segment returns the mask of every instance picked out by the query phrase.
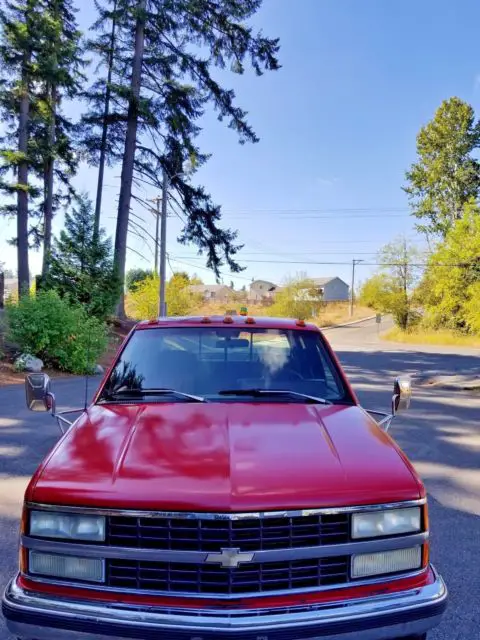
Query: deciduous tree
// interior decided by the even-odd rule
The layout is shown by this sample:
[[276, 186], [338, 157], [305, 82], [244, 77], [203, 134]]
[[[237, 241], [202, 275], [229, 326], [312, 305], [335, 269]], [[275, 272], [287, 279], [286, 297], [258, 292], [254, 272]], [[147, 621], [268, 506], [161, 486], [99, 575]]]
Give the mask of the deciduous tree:
[[422, 252], [414, 246], [409, 245], [405, 238], [400, 237], [388, 244], [379, 252], [378, 261], [381, 265], [377, 273], [364, 283], [359, 296], [362, 303], [373, 308], [378, 311], [392, 315], [397, 325], [404, 330], [408, 329], [418, 317], [416, 310], [415, 288], [421, 276], [423, 256]]
[[418, 230], [444, 238], [452, 226], [464, 214], [464, 207], [472, 198], [477, 200], [480, 193], [480, 164], [474, 156], [475, 151], [480, 147], [480, 123], [476, 121], [473, 107], [458, 98], [454, 97], [443, 102], [431, 122], [422, 128], [417, 138], [417, 161], [406, 174], [407, 184], [404, 188], [410, 199], [413, 214], [419, 221]]

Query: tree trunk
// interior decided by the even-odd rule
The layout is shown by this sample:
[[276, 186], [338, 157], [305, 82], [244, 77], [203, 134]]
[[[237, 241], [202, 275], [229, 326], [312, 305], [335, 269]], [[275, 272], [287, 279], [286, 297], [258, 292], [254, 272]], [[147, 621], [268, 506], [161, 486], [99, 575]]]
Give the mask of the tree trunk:
[[45, 194], [44, 207], [44, 246], [42, 272], [42, 280], [47, 276], [49, 269], [51, 249], [53, 208], [54, 174], [55, 153], [56, 131], [56, 114], [57, 92], [56, 87], [47, 88], [51, 104], [51, 121], [49, 126], [48, 143], [48, 154], [45, 167], [45, 181], [44, 190]]
[[29, 239], [28, 224], [29, 220], [28, 201], [28, 172], [29, 168], [27, 156], [28, 150], [28, 130], [30, 110], [29, 83], [29, 67], [31, 54], [29, 52], [24, 55], [22, 74], [22, 91], [19, 110], [19, 134], [18, 149], [23, 158], [18, 166], [17, 216], [17, 257], [18, 279], [18, 292], [19, 296], [29, 292]]
[[135, 47], [132, 70], [129, 105], [127, 120], [127, 127], [122, 168], [114, 255], [116, 274], [122, 287], [121, 297], [117, 309], [117, 313], [120, 318], [125, 317], [124, 300], [124, 288], [127, 241], [134, 166], [137, 138], [139, 98], [140, 96], [145, 38], [145, 18], [146, 0], [138, 0], [138, 15], [135, 34]]
[[99, 169], [97, 186], [95, 212], [94, 216], [94, 237], [97, 238], [99, 233], [102, 201], [106, 156], [106, 151], [108, 128], [107, 120], [110, 112], [111, 90], [111, 85], [115, 50], [116, 26], [117, 22], [116, 15], [118, 0], [115, 0], [113, 10], [112, 28], [110, 42], [110, 47], [108, 59], [108, 68], [105, 98], [104, 113], [100, 151]]

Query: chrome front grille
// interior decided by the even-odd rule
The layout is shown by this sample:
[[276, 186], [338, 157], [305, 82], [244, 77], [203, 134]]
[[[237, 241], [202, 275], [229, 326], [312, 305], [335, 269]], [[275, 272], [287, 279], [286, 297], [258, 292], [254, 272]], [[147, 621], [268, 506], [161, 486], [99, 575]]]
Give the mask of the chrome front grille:
[[236, 568], [226, 568], [219, 566], [204, 564], [187, 564], [164, 562], [113, 560], [107, 561], [107, 585], [114, 588], [154, 592], [187, 593], [198, 595], [234, 595], [271, 592], [281, 590], [297, 590], [345, 584], [348, 580], [349, 572], [349, 558], [345, 556], [291, 561], [284, 562], [254, 563], [242, 565]]
[[107, 545], [129, 548], [142, 548], [175, 551], [191, 551], [216, 552], [224, 548], [238, 548], [242, 551], [262, 551], [282, 548], [286, 549], [347, 543], [350, 539], [350, 515], [345, 513], [317, 514], [304, 516], [227, 519], [196, 519], [163, 517], [145, 518], [137, 518], [125, 516], [110, 516], [107, 529]]

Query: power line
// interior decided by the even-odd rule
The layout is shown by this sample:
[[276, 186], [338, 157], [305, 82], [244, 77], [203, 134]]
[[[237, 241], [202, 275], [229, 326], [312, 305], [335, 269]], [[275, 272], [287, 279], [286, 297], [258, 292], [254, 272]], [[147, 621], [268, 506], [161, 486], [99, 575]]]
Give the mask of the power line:
[[[479, 265], [476, 261], [468, 263], [437, 263], [433, 264], [425, 263], [413, 263], [401, 261], [395, 262], [372, 262], [362, 261], [361, 266], [367, 266], [390, 267], [406, 266], [413, 267], [448, 267], [452, 268], [456, 267], [461, 268], [465, 268]], [[351, 266], [352, 262], [328, 261], [312, 261], [290, 260], [240, 260], [244, 263], [261, 264], [287, 264], [310, 265], [326, 265], [347, 266]], [[188, 259], [201, 259], [201, 257], [192, 257]], [[197, 266], [191, 264], [188, 266]]]
[[[206, 271], [210, 273], [214, 273], [212, 269], [207, 267], [185, 262], [174, 257], [170, 256], [170, 260], [173, 262], [198, 269]], [[219, 275], [226, 277], [245, 280], [246, 281], [251, 282], [251, 278], [250, 278], [233, 273], [229, 273], [219, 272]]]

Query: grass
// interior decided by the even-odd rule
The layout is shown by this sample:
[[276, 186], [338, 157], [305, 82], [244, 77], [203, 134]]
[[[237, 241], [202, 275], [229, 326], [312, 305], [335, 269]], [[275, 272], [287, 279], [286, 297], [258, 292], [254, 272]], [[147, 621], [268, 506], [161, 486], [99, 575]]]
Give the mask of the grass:
[[421, 329], [407, 332], [396, 327], [382, 335], [382, 339], [390, 341], [408, 344], [415, 344], [464, 347], [480, 347], [480, 336], [470, 336], [461, 334], [446, 330], [427, 330]]

